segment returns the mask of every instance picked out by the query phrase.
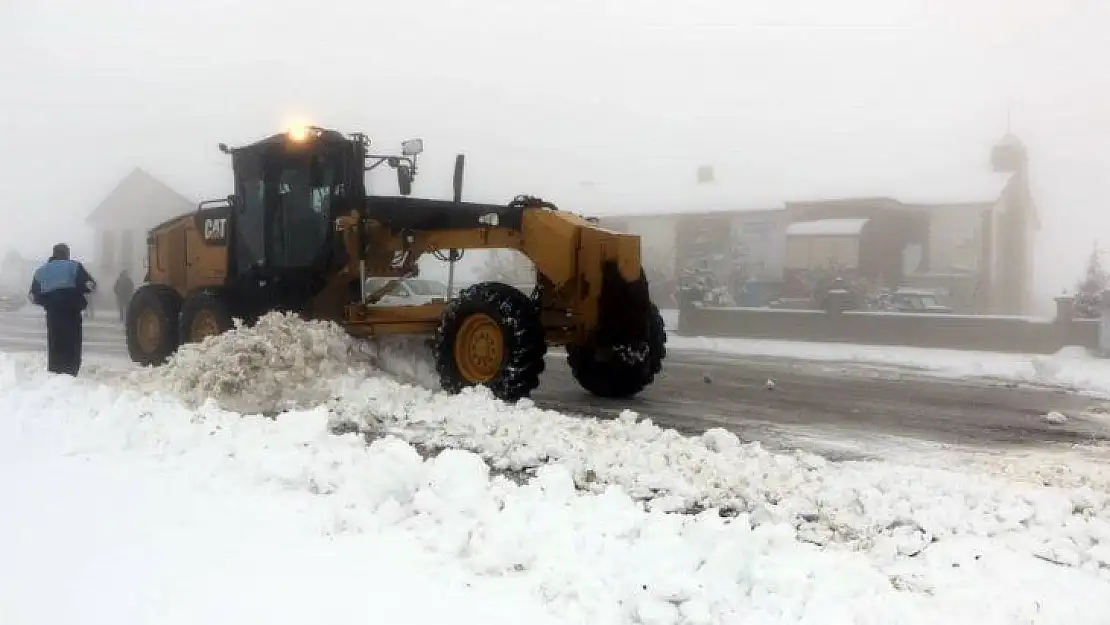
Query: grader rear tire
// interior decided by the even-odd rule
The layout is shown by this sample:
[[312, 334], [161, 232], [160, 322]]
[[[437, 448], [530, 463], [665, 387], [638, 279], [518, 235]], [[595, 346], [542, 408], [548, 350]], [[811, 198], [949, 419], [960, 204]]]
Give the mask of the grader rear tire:
[[160, 366], [175, 352], [179, 345], [178, 330], [178, 317], [181, 305], [180, 298], [172, 289], [155, 285], [144, 285], [136, 291], [129, 303], [126, 315], [125, 326], [126, 344], [132, 361], [143, 366]]
[[223, 301], [218, 294], [210, 291], [199, 291], [188, 296], [181, 308], [179, 332], [183, 343], [202, 342], [205, 338], [223, 333], [234, 326], [233, 319]]
[[616, 346], [617, 350], [602, 350], [594, 346], [567, 345], [568, 364], [574, 377], [585, 390], [599, 397], [621, 399], [636, 395], [654, 381], [654, 376], [661, 371], [663, 360], [666, 354], [666, 333], [662, 317], [657, 307], [652, 303], [650, 311], [647, 351], [643, 358], [631, 359], [622, 358], [619, 351], [627, 350], [630, 346]]
[[546, 344], [538, 307], [530, 298], [515, 288], [501, 283], [487, 282], [474, 285], [463, 290], [457, 298], [448, 304], [436, 333], [434, 348], [437, 369], [443, 389], [456, 394], [466, 387], [481, 385], [487, 387], [497, 398], [511, 402], [527, 396], [539, 385], [539, 377], [545, 366]]

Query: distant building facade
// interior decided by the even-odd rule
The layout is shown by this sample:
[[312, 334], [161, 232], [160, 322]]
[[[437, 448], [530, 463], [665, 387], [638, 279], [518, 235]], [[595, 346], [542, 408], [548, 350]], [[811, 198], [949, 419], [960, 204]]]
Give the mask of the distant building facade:
[[641, 237], [643, 263], [652, 283], [653, 299], [661, 306], [675, 306], [674, 293], [682, 276], [689, 271], [707, 271], [715, 276], [720, 284], [729, 285], [750, 280], [776, 282], [782, 279], [784, 248], [783, 233], [787, 224], [784, 210], [780, 208], [653, 215], [632, 215], [599, 218], [600, 224], [610, 229], [637, 234]]
[[620, 216], [600, 219], [604, 226], [642, 236], [645, 264], [672, 282], [694, 267], [709, 271], [722, 284], [751, 281], [776, 284], [778, 292], [787, 294], [817, 274], [843, 273], [877, 287], [894, 288], [901, 286], [936, 289], [943, 293], [958, 312], [993, 314], [1027, 314], [1032, 311], [1034, 240], [1039, 223], [1029, 187], [1025, 147], [1015, 138], [1007, 135], [991, 154], [995, 171], [1010, 174], [997, 198], [953, 203], [904, 203], [894, 198], [869, 197], [785, 203], [781, 208], [683, 213], [679, 207], [673, 214]]
[[137, 284], [146, 273], [146, 236], [149, 229], [169, 219], [195, 210], [198, 205], [141, 169], [136, 168], [125, 177], [94, 209], [86, 219], [86, 223], [94, 232], [94, 249], [89, 268], [101, 283], [100, 291], [105, 292], [105, 283], [110, 286], [121, 270], [127, 270]]

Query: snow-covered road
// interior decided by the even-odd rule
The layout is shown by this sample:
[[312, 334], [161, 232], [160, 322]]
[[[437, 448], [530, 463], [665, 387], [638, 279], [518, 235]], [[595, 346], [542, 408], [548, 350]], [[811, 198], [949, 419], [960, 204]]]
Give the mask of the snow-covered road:
[[[844, 346], [757, 344], [752, 354], [742, 353], [741, 345], [730, 345], [738, 353], [707, 351], [699, 339], [670, 336], [671, 349], [662, 374], [645, 393], [631, 401], [606, 401], [584, 394], [567, 370], [559, 352], [551, 353], [541, 386], [534, 396], [538, 406], [569, 413], [613, 419], [629, 407], [660, 424], [693, 434], [721, 426], [749, 441], [759, 441], [772, 450], [800, 448], [834, 459], [869, 458], [941, 457], [954, 447], [976, 454], [1004, 454], [1012, 459], [1050, 446], [1065, 454], [1077, 445], [1088, 447], [1110, 439], [1110, 420], [1084, 412], [1095, 403], [1090, 398], [1030, 384], [1038, 379], [957, 380], [950, 367], [937, 372], [920, 369], [925, 350], [888, 353], [855, 345], [865, 362], [836, 362], [845, 355]], [[113, 368], [128, 368], [119, 324], [109, 315], [85, 324], [87, 373], [94, 374], [96, 365], [105, 362]], [[31, 309], [12, 315], [0, 315], [0, 351], [41, 351], [44, 342], [41, 315]], [[1056, 410], [1069, 417], [1063, 424], [1047, 423], [1042, 416]], [[1013, 356], [993, 355], [996, 363], [1011, 362], [1012, 372], [1022, 373]], [[760, 349], [783, 351], [789, 357], [761, 355]], [[774, 392], [765, 387], [769, 377], [777, 382]], [[1055, 371], [1043, 362], [1040, 371]]]
[[[41, 310], [37, 308], [28, 308], [12, 313], [0, 313], [0, 350], [11, 351], [41, 351], [45, 349], [45, 323]], [[122, 327], [113, 316], [102, 315], [98, 318], [85, 321], [83, 327], [85, 352], [96, 356], [126, 358], [126, 348], [123, 338]]]
[[[348, 622], [373, 619], [392, 622], [685, 623], [976, 623], [1104, 624], [1110, 619], [1110, 475], [1103, 464], [1072, 458], [1065, 471], [1051, 458], [931, 468], [881, 461], [831, 463], [805, 453], [780, 454], [740, 442], [722, 429], [687, 438], [627, 415], [616, 421], [592, 422], [523, 405], [509, 408], [477, 392], [450, 398], [363, 373], [339, 378], [341, 398], [269, 418], [231, 413], [201, 399], [306, 398], [297, 390], [263, 381], [220, 392], [223, 380], [255, 365], [193, 355], [165, 371], [146, 376], [71, 379], [46, 375], [35, 358], [0, 354], [0, 485], [7, 498], [0, 520], [0, 613], [13, 623], [137, 623]], [[272, 337], [234, 348], [271, 364], [280, 378], [310, 378], [292, 369], [330, 373], [335, 365], [320, 336], [298, 342], [311, 350], [291, 357]], [[336, 425], [353, 422], [373, 432], [371, 444], [355, 433], [332, 435]], [[667, 514], [697, 503], [709, 509], [698, 514]], [[417, 451], [447, 445], [456, 449], [437, 454]]]

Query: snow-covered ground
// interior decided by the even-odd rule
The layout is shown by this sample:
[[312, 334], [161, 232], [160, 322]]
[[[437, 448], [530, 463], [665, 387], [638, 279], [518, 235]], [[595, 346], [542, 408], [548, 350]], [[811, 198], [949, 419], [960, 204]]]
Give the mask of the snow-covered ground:
[[772, 357], [824, 362], [843, 362], [912, 369], [940, 377], [955, 378], [979, 377], [1057, 386], [1103, 395], [1110, 395], [1110, 360], [1093, 357], [1080, 347], [1068, 347], [1053, 355], [1026, 354], [922, 348], [901, 346], [885, 346], [758, 339], [690, 337], [677, 335], [678, 310], [664, 311], [668, 334], [668, 348], [705, 351], [743, 356]]
[[[166, 369], [122, 373], [104, 368], [78, 380], [44, 374], [38, 357], [0, 354], [0, 486], [7, 497], [0, 521], [0, 612], [11, 623], [101, 622], [136, 623], [350, 622], [371, 619], [391, 622], [688, 623], [1110, 623], [1110, 473], [1099, 463], [1027, 466], [1016, 476], [993, 465], [940, 470], [877, 462], [829, 463], [808, 454], [774, 454], [720, 430], [689, 438], [640, 420], [631, 412], [609, 423], [573, 418], [522, 403], [510, 407], [476, 391], [448, 397], [376, 374], [344, 352], [342, 334], [332, 327], [282, 321], [185, 348]], [[272, 417], [250, 414], [251, 407], [289, 410]]]

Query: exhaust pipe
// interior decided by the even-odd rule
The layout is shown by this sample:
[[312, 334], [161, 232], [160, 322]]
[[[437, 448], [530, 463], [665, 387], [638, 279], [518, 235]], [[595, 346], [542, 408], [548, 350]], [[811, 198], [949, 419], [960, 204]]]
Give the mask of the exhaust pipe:
[[463, 179], [465, 160], [465, 156], [462, 154], [457, 154], [455, 160], [453, 180], [453, 194], [454, 202], [457, 203], [461, 202], [462, 194]]

